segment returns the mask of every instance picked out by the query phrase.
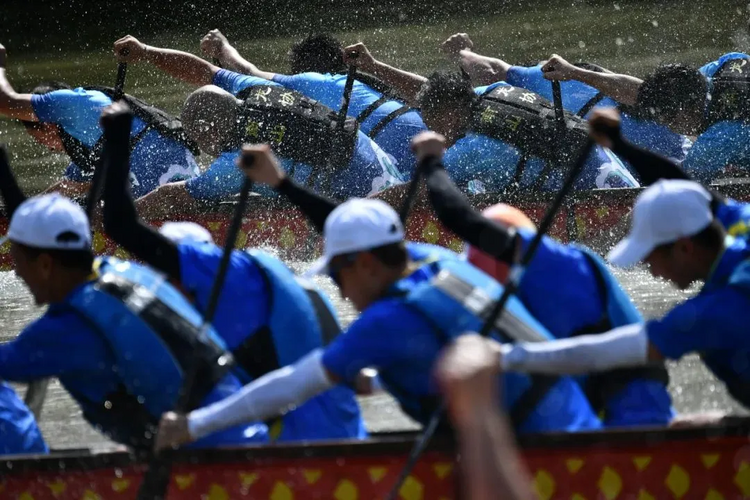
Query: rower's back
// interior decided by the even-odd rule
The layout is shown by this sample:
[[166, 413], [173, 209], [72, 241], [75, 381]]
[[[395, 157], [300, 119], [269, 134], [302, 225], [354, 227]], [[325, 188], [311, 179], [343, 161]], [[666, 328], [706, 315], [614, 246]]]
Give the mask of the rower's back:
[[[279, 368], [293, 364], [310, 352], [327, 344], [340, 334], [340, 325], [334, 309], [327, 297], [311, 283], [298, 277], [282, 262], [269, 254], [260, 250], [242, 251], [235, 250], [230, 257], [230, 266], [217, 308], [214, 323], [215, 328], [226, 342], [237, 363], [249, 376], [248, 382]], [[340, 386], [312, 399], [273, 422], [271, 426], [272, 438], [281, 441], [356, 438], [365, 438], [367, 433], [352, 389]], [[193, 298], [198, 310], [205, 310], [213, 281], [222, 253], [221, 249], [212, 244], [179, 243], [178, 247], [181, 273], [181, 287]]]

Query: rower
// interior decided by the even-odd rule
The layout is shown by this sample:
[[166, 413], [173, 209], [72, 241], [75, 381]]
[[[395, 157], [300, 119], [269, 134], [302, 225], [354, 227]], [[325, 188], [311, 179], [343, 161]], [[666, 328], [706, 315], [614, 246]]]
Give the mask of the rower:
[[[242, 143], [257, 143], [267, 139], [286, 160], [284, 166], [297, 179], [337, 199], [374, 194], [403, 181], [390, 156], [357, 128], [353, 120], [347, 120], [342, 128], [333, 110], [273, 82], [224, 70], [190, 54], [144, 45], [130, 35], [115, 42], [115, 52], [120, 60], [130, 62], [147, 61], [173, 76], [201, 87], [188, 97], [181, 116], [189, 135], [195, 139], [203, 151], [217, 158], [201, 175], [186, 182], [167, 185], [138, 201], [138, 209], [146, 216], [165, 216], [176, 211], [182, 213], [199, 209], [199, 200], [221, 200], [239, 192], [243, 177], [235, 166]], [[122, 55], [123, 49], [127, 49], [128, 55]]]
[[[237, 363], [247, 374], [246, 382], [296, 362], [310, 352], [332, 341], [340, 332], [340, 325], [334, 309], [327, 297], [311, 282], [299, 278], [279, 260], [259, 249], [233, 252], [213, 324]], [[127, 132], [132, 116], [126, 108], [117, 105], [108, 110], [110, 121], [105, 130], [110, 149], [105, 156], [106, 172], [104, 221], [106, 232], [124, 249], [162, 273], [191, 300], [199, 311], [206, 310], [214, 280], [222, 255], [222, 249], [213, 243], [207, 231], [194, 223], [167, 223], [159, 233], [139, 220], [126, 183], [128, 169], [127, 146]], [[277, 441], [366, 438], [367, 434], [359, 407], [351, 390], [343, 386], [331, 389], [272, 422], [270, 429], [272, 438]]]
[[33, 454], [47, 454], [49, 450], [35, 419], [34, 415], [18, 396], [12, 387], [4, 382], [0, 382], [0, 455]]
[[[95, 260], [91, 246], [92, 237], [87, 217], [81, 207], [56, 192], [26, 199], [19, 188], [3, 153], [0, 157], [0, 188], [10, 220], [7, 237], [17, 276], [27, 285], [37, 304], [49, 306], [45, 313], [26, 327], [14, 340], [0, 345], [0, 379], [27, 382], [55, 376], [80, 406], [87, 421], [115, 442], [143, 450], [151, 448], [158, 415], [175, 406], [183, 381], [183, 375], [195, 363], [201, 364], [195, 379], [201, 382], [188, 403], [193, 408], [218, 401], [236, 392], [242, 385], [232, 372], [236, 369], [213, 328], [201, 334], [201, 316], [161, 275], [142, 265], [109, 257]], [[264, 424], [246, 424], [209, 435], [195, 446], [213, 446], [268, 441], [267, 429]]]
[[[218, 60], [226, 68], [249, 75], [273, 81], [316, 100], [333, 109], [339, 109], [346, 81], [347, 65], [344, 61], [343, 46], [340, 41], [329, 34], [311, 35], [293, 45], [289, 52], [291, 75], [287, 75], [260, 70], [253, 64], [244, 59], [219, 30], [212, 30], [201, 40], [201, 48], [207, 56]], [[394, 158], [401, 174], [407, 181], [411, 176], [416, 161], [410, 148], [411, 139], [426, 128], [418, 111], [391, 97], [382, 82], [359, 72], [353, 86], [348, 114], [355, 117], [362, 131]]]
[[[595, 111], [589, 120], [591, 135], [601, 146], [609, 148], [633, 166], [643, 185], [648, 186], [662, 179], [675, 179], [694, 180], [677, 163], [656, 153], [641, 148], [631, 143], [622, 136], [620, 116], [616, 108], [604, 108]], [[716, 191], [704, 185], [712, 197], [711, 206], [715, 217], [722, 225], [729, 235], [747, 239], [750, 234], [750, 204], [729, 198]]]
[[[39, 143], [56, 152], [65, 152], [72, 162], [65, 171], [63, 179], [47, 189], [72, 197], [84, 197], [88, 192], [101, 149], [101, 129], [99, 125], [99, 116], [102, 109], [112, 103], [113, 89], [101, 87], [71, 88], [66, 84], [58, 82], [44, 83], [36, 87], [31, 95], [14, 91], [7, 79], [5, 69], [6, 49], [0, 44], [0, 114], [22, 121], [28, 133]], [[134, 121], [131, 136], [133, 167], [130, 181], [135, 195], [141, 196], [156, 189], [159, 185], [195, 177], [199, 170], [190, 148], [197, 152], [196, 146], [187, 140], [176, 119], [134, 97], [125, 95], [124, 99], [139, 110], [138, 118]]]
[[553, 56], [543, 67], [545, 78], [560, 80], [579, 80], [595, 88], [624, 105], [635, 105], [651, 114], [654, 120], [681, 134], [697, 137], [681, 166], [686, 172], [706, 185], [722, 174], [735, 168], [746, 173], [750, 166], [750, 150], [747, 145], [750, 134], [750, 107], [750, 56], [740, 53], [730, 53], [698, 69], [682, 64], [672, 64], [660, 67], [644, 80], [627, 75], [611, 73], [598, 73], [575, 67], [558, 56]]
[[[404, 229], [397, 213], [380, 199], [352, 199], [337, 206], [318, 197], [309, 203], [316, 219], [328, 204], [330, 211], [324, 226], [324, 256], [315, 263], [307, 274], [327, 274], [360, 313], [347, 330], [324, 349], [317, 349], [293, 365], [269, 374], [246, 386], [240, 394], [202, 411], [181, 415], [171, 413], [163, 416], [158, 446], [176, 445], [241, 421], [270, 418], [340, 383], [353, 385], [361, 370], [370, 367], [377, 369], [383, 385], [398, 401], [405, 413], [425, 425], [440, 401], [432, 374], [440, 350], [470, 325], [481, 326], [481, 314], [502, 292], [502, 287], [489, 277], [447, 251], [428, 253], [418, 260], [404, 236]], [[570, 378], [558, 378], [545, 394], [531, 402], [526, 398], [536, 383], [531, 379], [511, 378], [503, 379], [504, 390], [500, 398], [510, 411], [517, 432], [594, 430], [600, 426], [579, 386]], [[300, 191], [283, 174], [267, 146], [245, 148], [255, 159], [245, 173], [255, 179], [266, 178], [287, 191]], [[522, 330], [525, 334], [549, 338], [547, 332], [534, 320], [517, 300], [511, 299], [499, 331]], [[316, 197], [311, 192], [290, 195], [298, 199]]]
[[[554, 116], [552, 104], [536, 94], [507, 85], [499, 86], [484, 96], [479, 96], [468, 80], [458, 73], [436, 72], [427, 78], [390, 66], [375, 59], [362, 43], [345, 48], [345, 54], [357, 53], [356, 59], [346, 55], [347, 60], [391, 85], [405, 100], [420, 108], [423, 119], [428, 126], [446, 136], [450, 147], [445, 159], [448, 170], [462, 189], [474, 194], [497, 192], [514, 185], [542, 190], [554, 190], [560, 188], [565, 168], [554, 168], [564, 155], [559, 154], [562, 148], [573, 150], [585, 141], [585, 130], [579, 118], [567, 114], [566, 119], [569, 123], [578, 122], [578, 126], [561, 141], [556, 141], [555, 126], [550, 117]], [[616, 156], [598, 147], [591, 155], [575, 187], [580, 190], [638, 186], [636, 181]]]
[[[501, 80], [513, 86], [529, 90], [552, 102], [553, 96], [551, 81], [545, 79], [542, 69], [543, 62], [533, 66], [522, 66], [512, 65], [500, 59], [483, 56], [473, 51], [473, 43], [465, 32], [450, 36], [443, 44], [443, 50], [463, 69], [470, 75], [474, 85], [486, 85], [481, 93], [491, 91]], [[639, 116], [634, 109], [626, 108], [622, 110], [623, 134], [635, 144], [681, 162], [692, 144], [689, 139], [673, 132], [666, 127]], [[593, 109], [616, 106], [616, 101], [581, 81], [569, 80], [561, 83], [563, 109], [583, 118], [588, 117]], [[612, 72], [592, 63], [577, 63], [574, 65], [596, 72], [612, 73]]]
[[652, 276], [668, 280], [680, 290], [684, 290], [697, 280], [704, 283], [699, 293], [676, 306], [662, 318], [613, 329], [604, 334], [530, 345], [524, 343], [502, 346], [502, 365], [506, 370], [545, 373], [577, 373], [638, 366], [667, 359], [677, 360], [690, 353], [698, 353], [706, 366], [725, 386], [731, 396], [745, 407], [750, 408], [750, 345], [744, 313], [750, 306], [750, 249], [746, 241], [729, 237], [711, 211], [711, 194], [698, 183], [684, 180], [661, 180], [649, 187], [638, 196], [634, 208], [630, 233], [608, 255], [608, 260], [618, 266], [629, 267], [641, 262], [647, 264]]
[[[600, 258], [587, 248], [574, 244], [563, 244], [545, 236], [529, 265], [520, 284], [517, 294], [532, 315], [557, 338], [568, 338], [590, 333], [606, 332], [612, 328], [642, 321], [641, 316], [625, 292]], [[520, 211], [502, 204], [489, 208], [483, 216], [475, 212], [449, 178], [440, 161], [444, 148], [444, 139], [437, 134], [427, 133], [415, 138], [416, 147], [421, 149], [429, 195], [437, 216], [444, 225], [471, 245], [468, 250], [469, 261], [504, 284], [510, 266], [520, 258], [519, 251], [529, 245], [535, 234], [534, 224]], [[668, 389], [668, 373], [663, 365], [648, 368], [612, 371], [580, 380], [592, 405], [602, 418], [606, 426], [622, 426], [668, 424], [673, 415]]]

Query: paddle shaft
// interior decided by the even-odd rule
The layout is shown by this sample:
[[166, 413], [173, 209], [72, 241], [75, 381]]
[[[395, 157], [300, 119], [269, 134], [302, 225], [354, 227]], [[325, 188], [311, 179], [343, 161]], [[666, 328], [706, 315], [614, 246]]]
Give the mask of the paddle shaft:
[[407, 221], [414, 201], [418, 192], [421, 181], [424, 173], [422, 167], [418, 165], [413, 178], [410, 184], [405, 198], [399, 212], [400, 219], [405, 230]]
[[[243, 183], [238, 203], [226, 236], [223, 252], [211, 290], [209, 300], [204, 312], [201, 328], [201, 335], [205, 335], [215, 314], [216, 310], [238, 234], [240, 230], [245, 209], [253, 184], [251, 180], [247, 179]], [[151, 461], [138, 491], [137, 500], [149, 500], [165, 498], [169, 484], [171, 469], [171, 461], [158, 453]], [[193, 362], [188, 368], [180, 395], [174, 411], [183, 413], [189, 410], [188, 406], [197, 376], [197, 362]]]
[[[355, 64], [350, 64], [347, 74], [343, 96], [343, 102], [337, 118], [338, 127], [343, 128], [344, 126], [350, 103], [353, 86], [356, 76], [357, 69]], [[358, 53], [354, 52], [349, 55], [354, 58], [358, 57]]]
[[555, 114], [556, 124], [558, 129], [558, 133], [562, 136], [566, 126], [563, 106], [562, 101], [561, 86], [559, 80], [554, 80], [550, 83], [552, 84], [553, 102]]
[[[558, 211], [562, 204], [565, 197], [572, 187], [583, 168], [594, 144], [590, 138], [584, 146], [575, 163], [570, 170], [562, 186], [544, 217], [532, 241], [523, 256], [519, 264], [514, 265], [509, 276], [509, 282], [484, 323], [479, 333], [485, 337], [489, 336], [497, 320], [501, 315], [508, 300], [517, 289], [526, 267], [534, 255], [543, 237], [551, 226]], [[443, 400], [438, 408], [431, 417], [422, 435], [417, 441], [411, 451], [406, 463], [386, 500], [394, 500], [398, 498], [400, 488], [413, 469], [422, 453], [437, 429], [447, 405]]]

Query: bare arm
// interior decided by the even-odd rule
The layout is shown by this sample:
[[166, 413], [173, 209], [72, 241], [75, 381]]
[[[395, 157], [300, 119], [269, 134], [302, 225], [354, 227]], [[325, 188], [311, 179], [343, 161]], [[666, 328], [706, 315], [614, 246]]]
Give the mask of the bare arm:
[[214, 76], [220, 68], [192, 54], [176, 50], [153, 47], [142, 43], [132, 36], [127, 36], [116, 41], [114, 45], [114, 51], [117, 58], [120, 62], [134, 63], [141, 61], [148, 61], [158, 68], [176, 78], [196, 86], [212, 85]]
[[70, 198], [80, 198], [85, 197], [88, 193], [91, 183], [87, 182], [74, 181], [66, 179], [62, 179], [44, 190], [44, 193], [56, 192]]
[[593, 87], [623, 104], [630, 105], [636, 105], [640, 86], [644, 82], [640, 79], [629, 75], [606, 72], [595, 72], [574, 66], [559, 56], [553, 55], [551, 59], [543, 65], [542, 70], [546, 79], [551, 80], [577, 80]]
[[206, 56], [218, 60], [224, 68], [231, 70], [238, 73], [246, 74], [268, 80], [272, 80], [275, 75], [275, 73], [260, 70], [259, 68], [242, 57], [236, 49], [232, 46], [224, 35], [219, 30], [215, 29], [210, 31], [201, 41], [201, 49]]
[[141, 197], [135, 202], [138, 213], [145, 219], [164, 218], [174, 214], [193, 213], [200, 210], [200, 205], [198, 201], [193, 198], [187, 190], [186, 184], [183, 180], [182, 182], [169, 183], [161, 186], [155, 190]]
[[0, 45], [0, 114], [4, 115], [11, 118], [28, 121], [38, 121], [33, 109], [31, 102], [31, 94], [20, 94], [15, 91], [7, 79], [6, 69], [6, 50], [4, 46]]
[[419, 75], [405, 71], [375, 60], [364, 44], [360, 43], [349, 46], [344, 49], [344, 60], [349, 65], [353, 63], [357, 65], [359, 69], [380, 79], [387, 85], [393, 88], [396, 93], [409, 105], [416, 105], [416, 96], [425, 80], [427, 79]]
[[500, 81], [504, 81], [507, 76], [507, 72], [511, 65], [500, 59], [480, 55], [472, 51], [473, 47], [473, 43], [467, 33], [457, 33], [448, 38], [441, 46], [442, 50], [452, 61], [460, 66], [469, 76], [475, 86], [488, 85]]

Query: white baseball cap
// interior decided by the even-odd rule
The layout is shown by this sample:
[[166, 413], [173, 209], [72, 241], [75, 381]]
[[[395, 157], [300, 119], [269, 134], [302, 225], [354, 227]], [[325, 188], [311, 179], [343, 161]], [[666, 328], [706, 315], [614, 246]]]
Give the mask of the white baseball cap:
[[7, 235], [0, 240], [0, 245], [7, 240], [31, 247], [43, 249], [76, 250], [85, 250], [91, 248], [92, 237], [88, 219], [82, 207], [65, 197], [57, 193], [51, 193], [30, 198], [24, 201], [15, 211], [12, 217]]
[[612, 264], [623, 267], [632, 266], [642, 261], [658, 246], [676, 241], [681, 238], [695, 235], [707, 227], [714, 219], [711, 207], [712, 195], [698, 183], [685, 180], [661, 180], [649, 187], [638, 196], [634, 206], [630, 233], [609, 252], [607, 258]]
[[159, 230], [161, 234], [177, 244], [206, 243], [214, 243], [211, 233], [205, 228], [197, 223], [185, 221], [179, 222], [167, 222], [162, 225]]
[[324, 253], [304, 275], [309, 276], [327, 273], [329, 264], [332, 258], [336, 256], [375, 248], [399, 242], [404, 240], [404, 230], [399, 216], [391, 206], [381, 200], [353, 198], [341, 204], [328, 215], [324, 227]]

